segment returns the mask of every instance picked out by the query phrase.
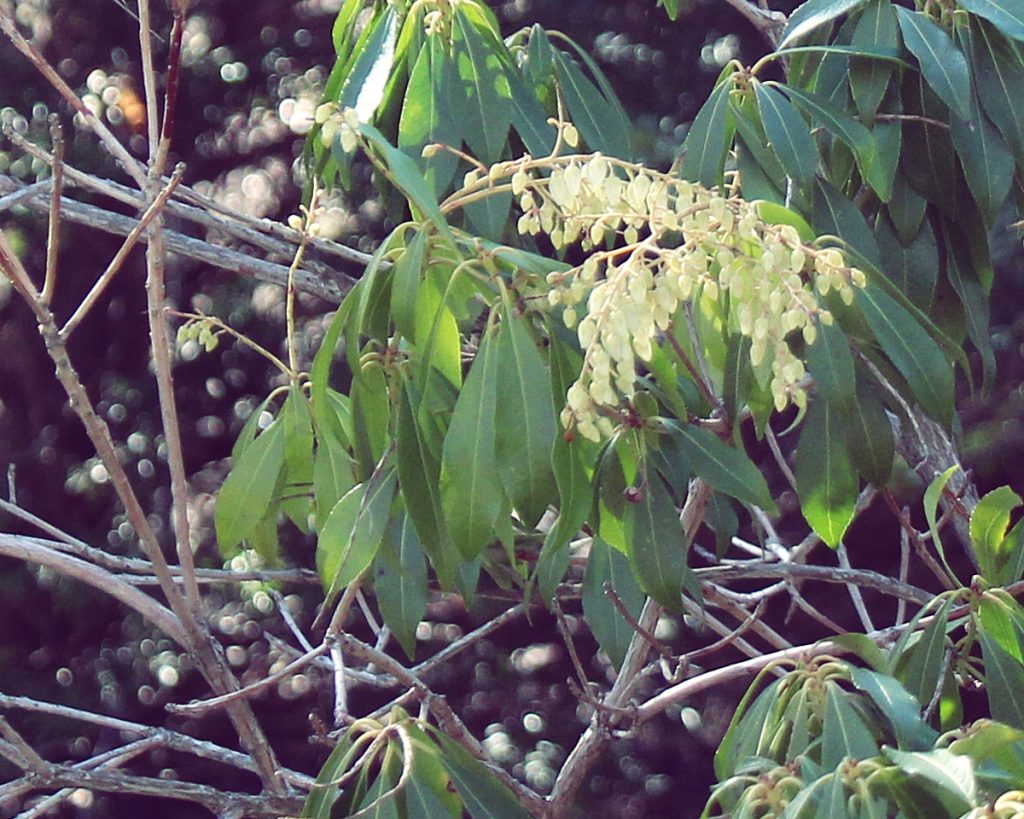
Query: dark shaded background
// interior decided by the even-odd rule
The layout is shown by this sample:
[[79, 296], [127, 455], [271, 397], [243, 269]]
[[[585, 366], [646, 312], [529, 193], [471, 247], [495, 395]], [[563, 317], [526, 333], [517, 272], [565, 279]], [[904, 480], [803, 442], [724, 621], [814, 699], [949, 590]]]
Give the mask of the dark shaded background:
[[[332, 62], [330, 29], [339, 1], [196, 0], [191, 12], [173, 159], [187, 163], [187, 183], [245, 212], [279, 219], [296, 210], [300, 198], [302, 129]], [[187, 721], [167, 717], [161, 706], [206, 693], [174, 645], [105, 597], [46, 572], [0, 560], [0, 692], [38, 697], [232, 743], [234, 734], [223, 717]], [[654, 163], [667, 167], [722, 64], [735, 56], [747, 60], [764, 49], [758, 35], [721, 0], [684, 0], [680, 20], [672, 24], [651, 0], [511, 0], [495, 5], [507, 33], [534, 22], [568, 32], [598, 59], [634, 119], [642, 152]], [[12, 465], [20, 504], [85, 540], [119, 554], [131, 554], [130, 532], [81, 429], [69, 413], [28, 311], [0, 284], [0, 466]], [[572, 671], [546, 614], [509, 626], [427, 680], [447, 696], [496, 758], [543, 791], [583, 726], [565, 681]], [[142, 252], [137, 250], [110, 293], [75, 334], [70, 351], [108, 423], [155, 520], [166, 520], [169, 501], [155, 387], [147, 371]], [[681, 728], [679, 709], [644, 727], [636, 739], [616, 743], [579, 795], [580, 807], [593, 816], [696, 816], [706, 798], [713, 750], [740, 691], [716, 691], [685, 714], [693, 731]], [[19, 20], [72, 87], [82, 91], [140, 158], [144, 151], [136, 22], [113, 0], [27, 0], [18, 4]], [[223, 343], [213, 355], [187, 355], [176, 371], [189, 470], [195, 474], [194, 511], [208, 524], [212, 500], [238, 427], [272, 385], [276, 374], [246, 348]], [[1021, 489], [1022, 319], [1018, 319], [1022, 266], [1018, 243], [1003, 241], [993, 331], [1001, 373], [991, 396], [964, 398], [964, 448], [983, 490], [1004, 482]], [[173, 293], [180, 306], [215, 313], [271, 350], [282, 352], [283, 308], [278, 290], [181, 260], [174, 265]], [[122, 179], [90, 134], [74, 128], [66, 107], [5, 40], [0, 43], [0, 122], [45, 142], [47, 113], [57, 111], [68, 128], [68, 162], [97, 175]], [[212, 591], [213, 621], [244, 681], [256, 680], [282, 659], [264, 631], [290, 640], [265, 593], [247, 588], [241, 598], [230, 590]], [[330, 715], [330, 685], [322, 672], [313, 671], [281, 686], [257, 706], [284, 763], [314, 773], [327, 748], [309, 743], [308, 714]], [[121, 241], [84, 228], [64, 226], [61, 243], [61, 278], [54, 312], [66, 317]], [[50, 759], [82, 759], [113, 746], [120, 739], [80, 725], [16, 714], [11, 718]], [[328, 221], [339, 240], [370, 250], [388, 228], [364, 178], [351, 196], [333, 199]], [[81, 817], [207, 816], [189, 805], [98, 795], [63, 813]], [[896, 529], [885, 514], [870, 513], [848, 538], [855, 562], [887, 570]], [[180, 776], [232, 788], [254, 788], [254, 780], [162, 752], [141, 758], [132, 770]], [[429, 610], [434, 626], [425, 645], [436, 649], [501, 609], [485, 596], [469, 616], [438, 602]], [[17, 210], [0, 214], [0, 222], [24, 247], [31, 270], [42, 269], [45, 223]], [[330, 304], [303, 298], [303, 340], [314, 351]], [[4, 142], [0, 146], [0, 170], [32, 182], [42, 171]], [[317, 591], [283, 589], [300, 623], [309, 626]], [[309, 564], [312, 546], [291, 528], [284, 548], [297, 563]], [[209, 530], [200, 530], [202, 563], [220, 566]], [[375, 707], [377, 699], [357, 689], [352, 710]], [[578, 648], [587, 659], [597, 648], [581, 628]], [[1, 513], [0, 530], [29, 531]], [[166, 9], [155, 3], [159, 31], [168, 29]], [[600, 680], [608, 669], [594, 659], [587, 667]], [[665, 635], [682, 650], [693, 635]], [[838, 611], [835, 619], [856, 627], [847, 612]], [[15, 773], [0, 761], [0, 782]]]

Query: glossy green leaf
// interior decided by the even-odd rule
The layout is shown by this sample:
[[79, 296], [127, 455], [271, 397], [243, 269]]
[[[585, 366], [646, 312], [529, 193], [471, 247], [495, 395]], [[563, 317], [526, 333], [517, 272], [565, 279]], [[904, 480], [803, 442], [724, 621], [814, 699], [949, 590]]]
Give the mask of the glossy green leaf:
[[827, 324], [820, 322], [816, 325], [817, 335], [814, 343], [806, 348], [805, 354], [810, 373], [813, 378], [817, 394], [834, 405], [843, 405], [852, 403], [855, 392], [856, 380], [853, 359], [846, 334], [835, 324]]
[[1009, 193], [1015, 170], [1014, 159], [1001, 135], [981, 110], [979, 98], [975, 95], [971, 96], [971, 121], [954, 118], [951, 124], [951, 135], [972, 196], [989, 224], [993, 221]]
[[770, 144], [787, 174], [799, 185], [806, 185], [814, 178], [817, 168], [817, 151], [809, 127], [795, 107], [780, 93], [771, 87], [755, 81], [754, 86], [765, 131]]
[[864, 3], [864, 0], [808, 0], [793, 11], [789, 16], [778, 47], [780, 49], [792, 44], [808, 35], [816, 29], [857, 8]]
[[855, 402], [843, 413], [846, 426], [846, 446], [850, 461], [862, 477], [878, 489], [886, 485], [892, 472], [895, 452], [895, 442], [891, 424], [881, 401], [867, 383], [858, 380]]
[[502, 331], [496, 339], [498, 364], [497, 383], [499, 394], [496, 409], [496, 454], [501, 467], [500, 477], [506, 493], [525, 524], [531, 526], [537, 523], [555, 497], [556, 487], [551, 464], [552, 450], [557, 433], [555, 413], [547, 389], [550, 377], [528, 327], [528, 319], [515, 313], [507, 303], [503, 310]]
[[584, 74], [571, 58], [557, 50], [553, 50], [554, 63], [566, 105], [569, 120], [577, 127], [580, 134], [590, 149], [625, 158], [630, 157], [629, 131], [618, 118], [615, 108]]
[[965, 119], [970, 118], [970, 105], [971, 89], [969, 68], [965, 57], [947, 33], [923, 13], [913, 12], [900, 6], [894, 6], [905, 46], [918, 60], [922, 74], [930, 87], [954, 113]]
[[984, 664], [986, 689], [992, 718], [1016, 728], [1024, 728], [1024, 699], [1020, 696], [1024, 688], [1024, 666], [1018, 660], [1003, 649], [983, 628], [979, 633]]
[[907, 663], [899, 675], [905, 687], [923, 706], [927, 706], [934, 695], [944, 673], [947, 640], [946, 632], [951, 602], [947, 599], [921, 634], [920, 638], [910, 651]]
[[875, 239], [862, 214], [852, 201], [845, 196], [826, 180], [818, 179], [815, 184], [812, 198], [813, 202], [812, 225], [819, 235], [831, 235], [839, 237], [860, 253], [872, 264], [880, 267], [881, 257]]
[[354, 485], [352, 460], [346, 448], [332, 436], [323, 436], [318, 441], [314, 459], [313, 478], [314, 493], [318, 526], [321, 527], [335, 505]]
[[446, 192], [454, 176], [459, 160], [451, 151], [441, 150], [428, 157], [422, 157], [422, 150], [428, 144], [439, 143], [458, 148], [461, 142], [459, 123], [449, 110], [448, 97], [453, 86], [454, 66], [439, 36], [429, 36], [421, 49], [410, 74], [398, 128], [398, 147], [409, 155], [419, 168], [435, 196], [439, 198]]
[[858, 712], [848, 700], [847, 696], [835, 682], [830, 681], [826, 684], [826, 697], [822, 736], [821, 764], [826, 770], [835, 768], [845, 759], [862, 760], [878, 755], [879, 749], [871, 733]]
[[465, 559], [472, 560], [494, 537], [495, 522], [502, 506], [504, 495], [498, 475], [499, 465], [496, 455], [496, 405], [499, 363], [498, 344], [492, 336], [483, 340], [455, 406], [443, 449], [440, 476], [442, 504], [451, 539]]
[[976, 608], [976, 623], [978, 628], [985, 633], [1017, 663], [1024, 664], [1024, 611], [1012, 596], [999, 588], [981, 595]]
[[374, 587], [380, 612], [385, 624], [397, 638], [409, 659], [415, 658], [416, 630], [425, 613], [429, 597], [427, 568], [422, 546], [410, 518], [403, 514], [390, 524], [381, 552], [377, 557]]
[[735, 126], [729, 100], [733, 83], [731, 77], [726, 76], [718, 85], [701, 108], [690, 127], [683, 145], [684, 154], [679, 173], [684, 178], [711, 187], [722, 184], [724, 164]]
[[490, 163], [500, 159], [506, 142], [510, 122], [508, 101], [511, 94], [495, 45], [489, 37], [482, 36], [467, 15], [457, 9], [452, 18], [455, 70], [460, 86], [449, 90], [452, 113], [459, 118], [463, 137], [472, 153], [483, 162]]
[[340, 789], [329, 784], [335, 781], [348, 770], [361, 750], [359, 746], [354, 745], [351, 733], [346, 730], [332, 750], [317, 776], [316, 781], [320, 787], [315, 787], [311, 789], [301, 812], [300, 817], [312, 819], [329, 819], [331, 807], [337, 798]]
[[680, 524], [676, 507], [659, 477], [653, 471], [640, 489], [640, 501], [627, 503], [624, 515], [627, 549], [630, 564], [642, 588], [667, 609], [674, 612], [682, 612], [681, 595], [684, 588], [692, 595], [699, 594], [699, 584], [687, 563], [688, 544]]
[[591, 546], [582, 588], [582, 604], [585, 619], [598, 644], [611, 660], [615, 668], [620, 668], [635, 631], [605, 592], [605, 584], [609, 585], [634, 618], [639, 618], [645, 597], [643, 591], [630, 570], [630, 563], [623, 554], [599, 537], [595, 537]]
[[[884, 61], [859, 58], [850, 59], [849, 78], [852, 95], [861, 117], [868, 123], [872, 123], [889, 85], [894, 69], [892, 65]], [[866, 47], [900, 54], [897, 23], [891, 0], [870, 0], [860, 17], [852, 35], [852, 44], [856, 47]]]
[[802, 513], [809, 524], [828, 546], [835, 548], [841, 543], [843, 536], [853, 517], [859, 488], [857, 475], [850, 462], [844, 437], [846, 411], [825, 400], [817, 400], [812, 403], [802, 427], [795, 468], [796, 483]]
[[399, 22], [399, 12], [393, 5], [376, 19], [368, 36], [362, 39], [361, 47], [341, 87], [337, 102], [341, 108], [354, 108], [363, 122], [370, 121], [384, 97], [385, 88], [394, 64]]
[[1024, 40], [1024, 8], [1015, 0], [958, 0], [958, 6], [963, 9], [987, 20], [998, 29], [1007, 37], [1018, 40]]
[[975, 803], [977, 797], [972, 762], [968, 758], [955, 754], [944, 748], [923, 752], [905, 752], [887, 747], [883, 753], [904, 772], [924, 784], [929, 788], [939, 788], [955, 800], [954, 805], [945, 801], [945, 806], [951, 810], [950, 815], [960, 815], [969, 811]]
[[500, 242], [504, 235], [513, 199], [511, 191], [500, 191], [491, 194], [479, 200], [466, 204], [463, 208], [469, 228], [478, 236]]
[[875, 147], [871, 132], [841, 108], [829, 100], [793, 86], [780, 86], [781, 90], [800, 108], [808, 114], [815, 125], [822, 127], [849, 147], [855, 154], [862, 176], [867, 177], [874, 161]]
[[1024, 65], [1021, 61], [1019, 49], [985, 24], [971, 27], [972, 52], [974, 60], [974, 75], [979, 98], [986, 113], [999, 130], [1015, 157], [1018, 164], [1024, 164], [1024, 96], [1019, 92], [1024, 85]]
[[778, 727], [774, 720], [769, 720], [769, 716], [778, 706], [783, 680], [775, 679], [760, 692], [761, 683], [766, 675], [763, 670], [757, 679], [749, 686], [734, 713], [726, 734], [715, 753], [714, 762], [715, 773], [721, 782], [735, 773], [737, 766], [751, 756], [758, 755], [765, 731]]
[[664, 424], [688, 459], [695, 472], [713, 488], [742, 502], [755, 505], [772, 514], [777, 510], [762, 474], [744, 452], [725, 443], [710, 431], [691, 425], [683, 425], [666, 420]]
[[851, 680], [855, 686], [866, 693], [875, 704], [892, 727], [900, 749], [906, 751], [930, 750], [939, 734], [921, 718], [921, 705], [898, 680], [891, 676], [862, 668], [852, 668], [851, 673]]
[[527, 819], [531, 815], [520, 806], [515, 796], [484, 763], [472, 756], [466, 749], [442, 732], [436, 730], [431, 732], [441, 749], [440, 760], [472, 819]]
[[764, 222], [774, 225], [789, 225], [796, 229], [802, 241], [812, 243], [817, 235], [803, 217], [795, 211], [782, 205], [773, 202], [759, 201], [754, 203], [757, 214]]
[[520, 137], [527, 152], [534, 156], [544, 156], [552, 152], [556, 139], [556, 129], [547, 122], [547, 113], [521, 76], [513, 71], [508, 71], [507, 75], [511, 96], [510, 118], [513, 127]]
[[922, 407], [941, 423], [948, 427], [952, 418], [953, 394], [953, 371], [942, 351], [912, 315], [887, 294], [875, 287], [870, 286], [857, 292], [857, 302], [882, 349], [904, 377]]
[[371, 563], [376, 555], [387, 525], [397, 477], [394, 467], [382, 467], [368, 481], [353, 488], [335, 505], [322, 526], [317, 545], [317, 565], [328, 599], [358, 577]]
[[233, 466], [218, 495], [214, 513], [214, 523], [219, 549], [222, 555], [231, 555], [242, 540], [252, 534], [272, 502], [281, 472], [284, 466], [284, 425], [276, 421], [255, 439]]
[[419, 289], [415, 306], [415, 336], [425, 364], [445, 376], [449, 383], [457, 388], [461, 383], [461, 338], [456, 318], [446, 303], [435, 276], [428, 276]]
[[1023, 503], [1021, 497], [1008, 486], [1002, 486], [988, 493], [980, 499], [971, 514], [970, 523], [970, 534], [983, 576], [992, 581], [997, 581], [998, 570], [1005, 561], [1013, 544], [1009, 543], [1006, 535], [1010, 522], [1010, 513]]

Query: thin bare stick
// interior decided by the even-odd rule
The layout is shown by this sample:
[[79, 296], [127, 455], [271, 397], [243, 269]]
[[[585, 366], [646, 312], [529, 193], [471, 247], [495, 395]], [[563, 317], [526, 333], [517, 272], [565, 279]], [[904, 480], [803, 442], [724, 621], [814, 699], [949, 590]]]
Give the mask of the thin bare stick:
[[89, 109], [39, 52], [20, 32], [14, 19], [9, 11], [0, 8], [0, 28], [18, 50], [25, 56], [50, 84], [74, 109], [97, 136], [102, 144], [121, 166], [142, 189], [146, 184], [146, 174], [140, 163], [133, 158], [98, 116]]
[[675, 655], [662, 643], [656, 639], [652, 633], [645, 629], [629, 610], [609, 582], [605, 582], [603, 588], [604, 594], [612, 603], [633, 631], [644, 639], [648, 645], [666, 659], [673, 659]]
[[52, 177], [17, 189], [12, 192], [0, 197], [0, 212], [4, 212], [22, 203], [35, 197], [43, 195], [52, 188]]
[[796, 491], [796, 480], [794, 475], [783, 455], [780, 448], [775, 434], [770, 425], [765, 427], [765, 437], [775, 461], [790, 487], [794, 491]]
[[202, 715], [218, 709], [234, 701], [254, 696], [300, 670], [329, 649], [326, 642], [314, 648], [275, 673], [246, 686], [219, 696], [204, 700], [181, 704], [168, 703], [165, 707], [170, 713], [192, 715]]
[[44, 304], [49, 305], [52, 300], [56, 284], [59, 237], [61, 196], [63, 192], [64, 152], [63, 133], [58, 116], [54, 113], [50, 118], [51, 139], [54, 147], [54, 157], [52, 165], [52, 180], [49, 219], [48, 220], [46, 265], [44, 285], [41, 297]]
[[589, 690], [591, 685], [577, 653], [573, 639], [564, 613], [556, 597], [552, 601], [558, 629], [569, 654], [572, 665], [577, 676], [581, 692], [590, 698]]
[[162, 189], [130, 232], [109, 264], [60, 331], [61, 336], [66, 340], [95, 305], [121, 268], [128, 256], [152, 222], [159, 213], [180, 182], [184, 172], [184, 165], [179, 164], [168, 183]]
[[762, 599], [757, 605], [754, 611], [737, 627], [727, 634], [720, 637], [720, 639], [709, 645], [685, 654], [682, 659], [685, 664], [689, 665], [715, 653], [731, 645], [747, 631], [762, 615], [767, 603], [767, 599]]
[[137, 0], [138, 16], [137, 16], [143, 78], [144, 93], [146, 102], [147, 126], [147, 131], [149, 146], [149, 156], [151, 161], [156, 157], [159, 145], [159, 110], [157, 104], [156, 82], [154, 68], [155, 64], [152, 47], [152, 25], [149, 0]]
[[333, 665], [333, 674], [335, 698], [333, 716], [335, 727], [340, 727], [349, 720], [349, 709], [347, 692], [346, 669], [344, 654], [337, 642], [331, 640], [331, 658]]
[[[871, 632], [876, 630], [866, 606], [862, 595], [859, 588], [855, 584], [849, 583], [846, 586], [865, 632]], [[844, 570], [852, 570], [847, 550], [844, 544], [840, 543], [837, 549], [837, 554], [840, 564]]]
[[[151, 153], [152, 166], [157, 178], [162, 173], [167, 161], [174, 132], [180, 76], [181, 58], [185, 17], [187, 13], [188, 2], [172, 0], [171, 5], [173, 19], [168, 56], [168, 66], [166, 80], [163, 123], [157, 150]], [[148, 3], [148, 0], [139, 0], [140, 4], [144, 2]]]
[[[901, 525], [900, 530], [900, 563], [898, 579], [902, 583], [906, 584], [909, 570], [909, 558], [910, 554], [909, 541], [909, 536], [906, 530]], [[895, 624], [902, 624], [906, 619], [906, 601], [902, 598], [897, 599], [897, 606]], [[909, 519], [909, 511], [905, 507], [903, 511]]]
[[32, 773], [44, 777], [48, 771], [49, 765], [11, 725], [4, 717], [0, 716], [0, 734], [24, 759], [28, 769]]

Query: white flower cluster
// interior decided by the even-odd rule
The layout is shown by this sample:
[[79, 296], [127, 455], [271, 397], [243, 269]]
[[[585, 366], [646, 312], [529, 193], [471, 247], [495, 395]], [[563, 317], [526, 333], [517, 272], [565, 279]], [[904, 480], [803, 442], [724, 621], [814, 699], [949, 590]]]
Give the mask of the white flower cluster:
[[521, 233], [547, 234], [558, 249], [579, 242], [590, 255], [580, 266], [548, 276], [550, 305], [562, 305], [566, 324], [576, 327], [585, 358], [582, 372], [569, 391], [561, 418], [563, 425], [594, 441], [611, 434], [622, 403], [634, 397], [637, 360], [649, 361], [654, 346], [670, 328], [682, 303], [704, 299], [721, 303], [730, 330], [751, 339], [750, 360], [756, 379], [770, 389], [776, 409], [806, 404], [804, 364], [793, 352], [786, 337], [799, 330], [808, 345], [814, 342], [819, 321], [830, 325], [833, 317], [817, 298], [834, 289], [847, 304], [853, 300], [853, 288], [865, 286], [864, 272], [847, 265], [840, 249], [808, 246], [792, 226], [767, 224], [748, 201], [598, 154], [521, 162], [510, 179], [523, 212], [518, 224]]

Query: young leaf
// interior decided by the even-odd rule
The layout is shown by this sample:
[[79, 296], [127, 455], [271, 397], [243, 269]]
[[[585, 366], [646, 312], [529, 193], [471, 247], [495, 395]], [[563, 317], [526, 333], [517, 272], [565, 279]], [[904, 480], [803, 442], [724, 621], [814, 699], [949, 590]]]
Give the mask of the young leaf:
[[979, 563], [979, 567], [983, 576], [992, 582], [998, 582], [999, 570], [1006, 560], [1011, 544], [1006, 536], [1010, 521], [1010, 513], [1022, 503], [1021, 497], [1008, 486], [1002, 486], [986, 494], [977, 504], [971, 514], [970, 523], [970, 534]]
[[376, 575], [374, 584], [377, 600], [384, 623], [394, 633], [409, 659], [415, 658], [416, 630], [425, 613], [429, 596], [427, 568], [422, 547], [409, 517], [403, 514], [392, 522], [384, 539], [384, 545], [376, 561]]
[[980, 629], [978, 634], [981, 644], [985, 670], [985, 680], [991, 715], [993, 719], [1024, 730], [1024, 699], [1019, 695], [1024, 689], [1024, 665], [1000, 646], [998, 642], [984, 629]]
[[621, 667], [626, 651], [635, 632], [605, 592], [607, 583], [635, 618], [639, 617], [644, 600], [644, 594], [630, 570], [629, 562], [623, 554], [599, 537], [595, 537], [592, 544], [582, 588], [582, 602], [585, 619], [600, 647], [608, 656], [616, 668]]
[[804, 422], [797, 454], [795, 474], [802, 512], [806, 520], [828, 546], [837, 548], [854, 514], [858, 492], [857, 476], [850, 463], [843, 437], [846, 410], [826, 400], [819, 400], [812, 403]]
[[710, 431], [691, 425], [681, 425], [671, 420], [663, 420], [664, 425], [685, 454], [695, 472], [713, 488], [742, 502], [755, 505], [772, 514], [777, 510], [762, 474], [744, 452], [725, 443]]
[[801, 115], [785, 97], [771, 87], [755, 81], [754, 86], [766, 134], [771, 145], [787, 174], [800, 186], [808, 184], [814, 177], [817, 167], [817, 151], [809, 128]]
[[552, 448], [557, 434], [555, 413], [546, 388], [550, 377], [529, 331], [526, 317], [515, 315], [507, 303], [503, 310], [503, 329], [496, 341], [498, 362], [497, 386], [500, 393], [496, 408], [496, 455], [502, 468], [500, 476], [507, 495], [527, 526], [532, 526], [539, 520], [554, 497], [556, 486], [551, 464]]
[[386, 528], [397, 479], [395, 467], [383, 467], [370, 480], [353, 488], [335, 505], [321, 529], [317, 545], [317, 565], [329, 600], [338, 591], [356, 579], [371, 563], [376, 555]]
[[638, 503], [628, 502], [624, 517], [628, 555], [634, 572], [644, 590], [671, 612], [682, 611], [680, 596], [684, 588], [699, 596], [699, 584], [687, 563], [688, 544], [679, 522], [677, 510], [669, 494], [657, 474], [652, 471], [648, 479], [640, 489], [641, 496]]
[[495, 449], [497, 380], [499, 357], [497, 341], [491, 336], [483, 340], [455, 406], [444, 443], [440, 475], [442, 505], [452, 541], [466, 560], [472, 560], [494, 537], [495, 522], [501, 509], [504, 495], [500, 481], [495, 479], [500, 473]]
[[953, 401], [953, 371], [942, 351], [910, 313], [878, 288], [870, 286], [858, 291], [857, 299], [867, 322], [883, 350], [907, 381], [921, 406], [947, 428], [952, 421]]
[[864, 0], [808, 0], [791, 13], [777, 48], [782, 49], [801, 39], [819, 27], [831, 22], [841, 15], [849, 13], [863, 4]]
[[215, 530], [220, 551], [224, 555], [230, 555], [241, 541], [252, 534], [272, 502], [284, 462], [284, 425], [276, 421], [267, 429], [247, 448], [239, 461], [234, 464], [218, 495], [214, 515]]
[[911, 11], [900, 6], [895, 6], [899, 25], [906, 47], [918, 60], [922, 74], [930, 87], [954, 113], [964, 119], [970, 118], [970, 99], [971, 95], [970, 74], [966, 59], [948, 34], [930, 19], [921, 13]]
[[708, 188], [722, 184], [725, 159], [732, 140], [734, 128], [733, 115], [728, 101], [733, 84], [731, 76], [719, 80], [718, 85], [701, 108], [690, 127], [683, 145], [684, 154], [679, 173], [683, 178], [698, 182]]

